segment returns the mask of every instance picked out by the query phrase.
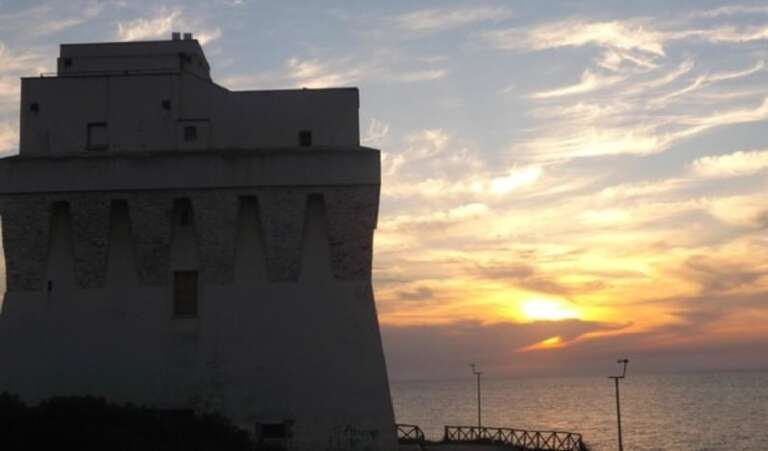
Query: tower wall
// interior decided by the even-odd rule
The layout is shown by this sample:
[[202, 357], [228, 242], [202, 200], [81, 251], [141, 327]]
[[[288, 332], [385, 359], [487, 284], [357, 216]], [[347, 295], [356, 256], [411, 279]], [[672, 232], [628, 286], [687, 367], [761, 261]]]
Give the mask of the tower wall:
[[[223, 413], [251, 431], [257, 424], [289, 423], [288, 449], [309, 450], [396, 449], [394, 422], [371, 284], [372, 243], [378, 209], [378, 152], [360, 148], [349, 152], [314, 150], [315, 173], [303, 174], [301, 164], [291, 164], [306, 151], [254, 152], [244, 155], [211, 152], [173, 157], [177, 171], [207, 162], [207, 178], [160, 178], [163, 155], [134, 156], [122, 163], [119, 156], [77, 156], [70, 159], [20, 158], [0, 163], [0, 173], [13, 174], [0, 183], [0, 199], [8, 285], [0, 321], [0, 390], [10, 390], [32, 401], [55, 395], [93, 395], [165, 408], [190, 408]], [[198, 272], [199, 307], [196, 317], [174, 317], [172, 274], [190, 270]], [[20, 174], [35, 174], [37, 182], [24, 189]], [[133, 177], [135, 189], [120, 189]], [[81, 170], [93, 176], [84, 181]]]

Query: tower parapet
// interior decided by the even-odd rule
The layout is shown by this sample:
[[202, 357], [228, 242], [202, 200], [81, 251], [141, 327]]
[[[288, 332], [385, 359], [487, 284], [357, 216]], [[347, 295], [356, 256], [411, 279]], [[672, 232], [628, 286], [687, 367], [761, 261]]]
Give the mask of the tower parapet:
[[62, 45], [58, 76], [23, 80], [20, 155], [0, 160], [0, 208], [8, 285], [0, 321], [0, 389], [15, 392], [32, 401], [54, 395], [94, 395], [171, 409], [190, 408], [221, 412], [266, 440], [279, 441], [288, 449], [393, 449], [396, 445], [393, 415], [371, 284], [372, 241], [377, 220], [380, 178], [379, 151], [359, 146], [357, 89], [231, 92], [211, 82], [202, 48], [194, 40]]

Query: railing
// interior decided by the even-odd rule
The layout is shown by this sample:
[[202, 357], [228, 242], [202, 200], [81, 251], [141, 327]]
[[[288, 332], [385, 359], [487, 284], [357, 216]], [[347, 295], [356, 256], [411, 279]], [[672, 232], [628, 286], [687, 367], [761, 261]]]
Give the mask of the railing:
[[421, 443], [425, 441], [425, 437], [423, 431], [417, 425], [403, 424], [396, 424], [398, 442], [403, 443]]
[[468, 426], [446, 426], [444, 439], [445, 443], [466, 442], [485, 443], [497, 445], [504, 445], [515, 449], [535, 451], [587, 451], [587, 447], [584, 445], [581, 434], [561, 431], [530, 431], [505, 428]]

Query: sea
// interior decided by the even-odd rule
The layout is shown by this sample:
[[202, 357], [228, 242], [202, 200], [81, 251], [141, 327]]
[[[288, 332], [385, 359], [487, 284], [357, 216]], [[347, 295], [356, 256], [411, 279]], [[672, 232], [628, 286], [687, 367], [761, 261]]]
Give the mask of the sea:
[[[654, 374], [629, 374], [621, 381], [620, 396], [624, 451], [672, 450], [689, 451], [768, 451], [768, 371], [745, 371], [741, 372]], [[482, 424], [488, 426], [535, 430], [559, 430], [581, 433], [591, 451], [618, 450], [615, 385], [607, 377], [557, 377], [500, 379], [486, 378], [481, 379]], [[430, 440], [442, 439], [445, 425], [477, 425], [477, 385], [474, 379], [442, 381], [412, 381], [392, 382], [391, 389], [397, 423], [417, 424]]]

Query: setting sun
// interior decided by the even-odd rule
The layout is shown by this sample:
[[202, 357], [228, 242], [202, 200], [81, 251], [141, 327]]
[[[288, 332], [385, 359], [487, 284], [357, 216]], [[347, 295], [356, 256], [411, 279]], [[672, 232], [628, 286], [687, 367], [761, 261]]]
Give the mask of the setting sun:
[[567, 319], [574, 319], [579, 317], [578, 311], [566, 305], [560, 301], [545, 299], [530, 299], [522, 303], [520, 309], [523, 315], [524, 319], [531, 321], [543, 320], [546, 321], [555, 321]]

